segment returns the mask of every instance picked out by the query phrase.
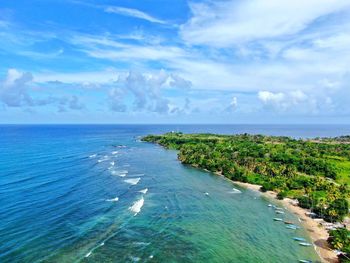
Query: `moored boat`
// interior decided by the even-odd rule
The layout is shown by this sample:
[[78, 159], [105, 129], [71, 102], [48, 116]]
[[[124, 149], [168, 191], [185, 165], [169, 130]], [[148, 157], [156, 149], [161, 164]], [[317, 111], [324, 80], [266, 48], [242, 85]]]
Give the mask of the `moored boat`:
[[281, 218], [273, 218], [274, 221], [283, 221], [283, 219]]
[[310, 246], [313, 245], [307, 242], [300, 242], [299, 245], [304, 246]]
[[292, 238], [296, 241], [305, 242], [306, 240], [304, 238], [298, 237], [294, 237]]

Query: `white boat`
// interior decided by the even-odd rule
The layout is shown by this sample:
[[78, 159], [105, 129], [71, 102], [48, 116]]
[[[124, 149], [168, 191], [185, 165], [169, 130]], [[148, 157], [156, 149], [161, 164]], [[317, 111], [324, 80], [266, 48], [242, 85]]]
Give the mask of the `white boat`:
[[281, 218], [273, 218], [274, 221], [283, 221], [283, 219]]
[[233, 193], [241, 193], [241, 191], [235, 188], [232, 188]]
[[294, 237], [292, 238], [296, 241], [305, 242], [306, 240], [304, 238], [298, 237]]
[[299, 245], [304, 246], [310, 246], [313, 245], [307, 242], [300, 242]]

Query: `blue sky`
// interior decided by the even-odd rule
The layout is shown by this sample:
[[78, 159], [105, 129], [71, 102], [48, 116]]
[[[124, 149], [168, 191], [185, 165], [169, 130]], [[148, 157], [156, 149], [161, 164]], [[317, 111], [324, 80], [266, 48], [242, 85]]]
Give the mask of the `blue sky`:
[[306, 1], [254, 0], [208, 0], [204, 1], [170, 0], [118, 0], [112, 1], [98, 0], [1, 0], [0, 8], [0, 123], [345, 123], [350, 124], [350, 0], [310, 0]]

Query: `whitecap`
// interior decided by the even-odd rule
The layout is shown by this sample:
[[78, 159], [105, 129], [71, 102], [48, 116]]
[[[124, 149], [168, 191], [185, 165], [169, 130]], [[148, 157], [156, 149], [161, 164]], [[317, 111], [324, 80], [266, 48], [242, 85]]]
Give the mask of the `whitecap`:
[[142, 198], [135, 202], [134, 203], [130, 208], [129, 206], [129, 210], [133, 212], [134, 212], [134, 216], [135, 216], [140, 212], [142, 207], [144, 204], [144, 199], [142, 196]]
[[155, 256], [152, 255], [150, 255], [149, 258], [151, 259]]
[[124, 180], [124, 182], [129, 183], [127, 184], [135, 185], [139, 183], [137, 182], [139, 182], [141, 178], [137, 177], [139, 178], [133, 178]]
[[111, 166], [114, 166], [115, 164], [114, 160], [113, 162], [112, 160], [110, 163]]
[[116, 197], [112, 199], [106, 199], [106, 201], [112, 202], [116, 202], [120, 199], [117, 197]]
[[115, 155], [119, 152], [117, 151], [113, 151], [112, 154]]
[[109, 160], [109, 157], [108, 156], [104, 156], [104, 157], [98, 160], [99, 163]]
[[88, 157], [90, 158], [94, 158], [98, 155], [97, 154], [93, 154]]
[[125, 177], [127, 175], [128, 171], [122, 170], [123, 171], [117, 170], [112, 170], [111, 173], [112, 175], [116, 175], [121, 177]]
[[146, 194], [148, 192], [148, 188], [145, 188], [145, 189], [138, 191], [141, 193]]

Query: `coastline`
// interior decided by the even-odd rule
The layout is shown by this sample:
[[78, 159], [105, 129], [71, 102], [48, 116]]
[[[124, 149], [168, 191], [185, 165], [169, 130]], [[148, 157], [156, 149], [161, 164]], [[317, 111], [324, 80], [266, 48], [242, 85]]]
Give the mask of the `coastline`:
[[[312, 241], [312, 244], [321, 261], [327, 263], [339, 263], [338, 257], [335, 251], [329, 247], [327, 240], [329, 236], [328, 231], [325, 226], [320, 223], [324, 220], [319, 221], [312, 218], [306, 215], [310, 210], [302, 208], [297, 205], [293, 199], [289, 198], [285, 198], [282, 200], [277, 199], [277, 192], [272, 191], [262, 192], [260, 191], [261, 185], [246, 183], [232, 180], [223, 175], [220, 171], [213, 172], [194, 164], [190, 164], [189, 166], [211, 173], [221, 176], [225, 179], [239, 186], [253, 191], [258, 193], [262, 196], [273, 201], [286, 209], [298, 217], [299, 221]], [[178, 158], [178, 159], [182, 164], [184, 162]]]
[[262, 192], [260, 190], [260, 185], [245, 183], [237, 181], [230, 181], [244, 188], [258, 192], [263, 196], [269, 199], [273, 199], [274, 201], [278, 202], [283, 206], [289, 211], [296, 215], [300, 219], [303, 226], [312, 240], [314, 247], [322, 262], [333, 263], [339, 262], [336, 254], [333, 250], [329, 248], [327, 241], [329, 236], [328, 232], [325, 227], [321, 225], [316, 221], [310, 217], [305, 214], [309, 211], [294, 204], [292, 199], [288, 198], [281, 200], [276, 199], [277, 193], [272, 191]]

